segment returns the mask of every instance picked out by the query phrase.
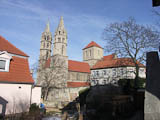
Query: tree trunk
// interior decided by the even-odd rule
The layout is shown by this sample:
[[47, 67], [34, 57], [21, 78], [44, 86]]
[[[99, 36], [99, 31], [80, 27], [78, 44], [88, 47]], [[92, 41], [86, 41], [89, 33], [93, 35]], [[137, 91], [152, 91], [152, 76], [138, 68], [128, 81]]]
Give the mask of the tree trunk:
[[45, 91], [44, 98], [44, 100], [47, 100], [49, 87], [47, 87]]
[[137, 89], [138, 88], [139, 76], [139, 68], [138, 64], [135, 64], [136, 68], [136, 71], [134, 83], [134, 88]]

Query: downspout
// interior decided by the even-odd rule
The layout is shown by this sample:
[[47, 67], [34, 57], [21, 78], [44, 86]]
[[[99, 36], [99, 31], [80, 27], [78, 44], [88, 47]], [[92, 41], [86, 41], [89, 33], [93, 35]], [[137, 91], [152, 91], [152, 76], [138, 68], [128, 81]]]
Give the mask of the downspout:
[[34, 85], [31, 85], [31, 89], [30, 98], [30, 105], [31, 107], [32, 99], [32, 90], [34, 87]]

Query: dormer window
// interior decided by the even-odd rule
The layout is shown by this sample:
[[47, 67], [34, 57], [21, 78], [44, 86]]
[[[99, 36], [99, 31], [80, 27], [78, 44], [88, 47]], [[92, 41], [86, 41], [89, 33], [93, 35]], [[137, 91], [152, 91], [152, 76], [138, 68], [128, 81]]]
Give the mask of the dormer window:
[[1, 52], [0, 53], [0, 72], [8, 72], [9, 70], [10, 61], [12, 57], [10, 54], [5, 51]]
[[1, 70], [5, 70], [6, 62], [5, 60], [0, 60], [0, 68]]

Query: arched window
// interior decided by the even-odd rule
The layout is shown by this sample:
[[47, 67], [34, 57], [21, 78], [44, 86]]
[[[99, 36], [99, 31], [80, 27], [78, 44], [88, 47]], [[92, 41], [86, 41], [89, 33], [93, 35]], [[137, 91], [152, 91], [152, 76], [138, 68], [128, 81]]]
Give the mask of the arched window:
[[61, 31], [59, 31], [59, 34], [61, 34]]
[[86, 52], [86, 59], [87, 57], [87, 50]]
[[43, 43], [43, 48], [45, 48], [45, 43]]
[[46, 53], [46, 59], [48, 59], [48, 50]]
[[64, 45], [62, 45], [62, 56], [64, 53]]
[[65, 39], [64, 37], [63, 39], [63, 43], [64, 43]]
[[49, 34], [47, 37], [47, 40], [49, 40]]
[[47, 43], [47, 49], [49, 47], [49, 43]]
[[58, 38], [58, 42], [61, 42], [61, 38]]

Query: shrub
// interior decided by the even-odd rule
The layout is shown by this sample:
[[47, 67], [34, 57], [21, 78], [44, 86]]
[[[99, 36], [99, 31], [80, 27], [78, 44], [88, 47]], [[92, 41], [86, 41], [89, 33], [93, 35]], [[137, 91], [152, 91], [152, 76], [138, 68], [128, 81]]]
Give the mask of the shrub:
[[40, 110], [39, 106], [35, 103], [31, 104], [31, 105], [29, 109], [29, 113], [33, 113], [41, 111]]

